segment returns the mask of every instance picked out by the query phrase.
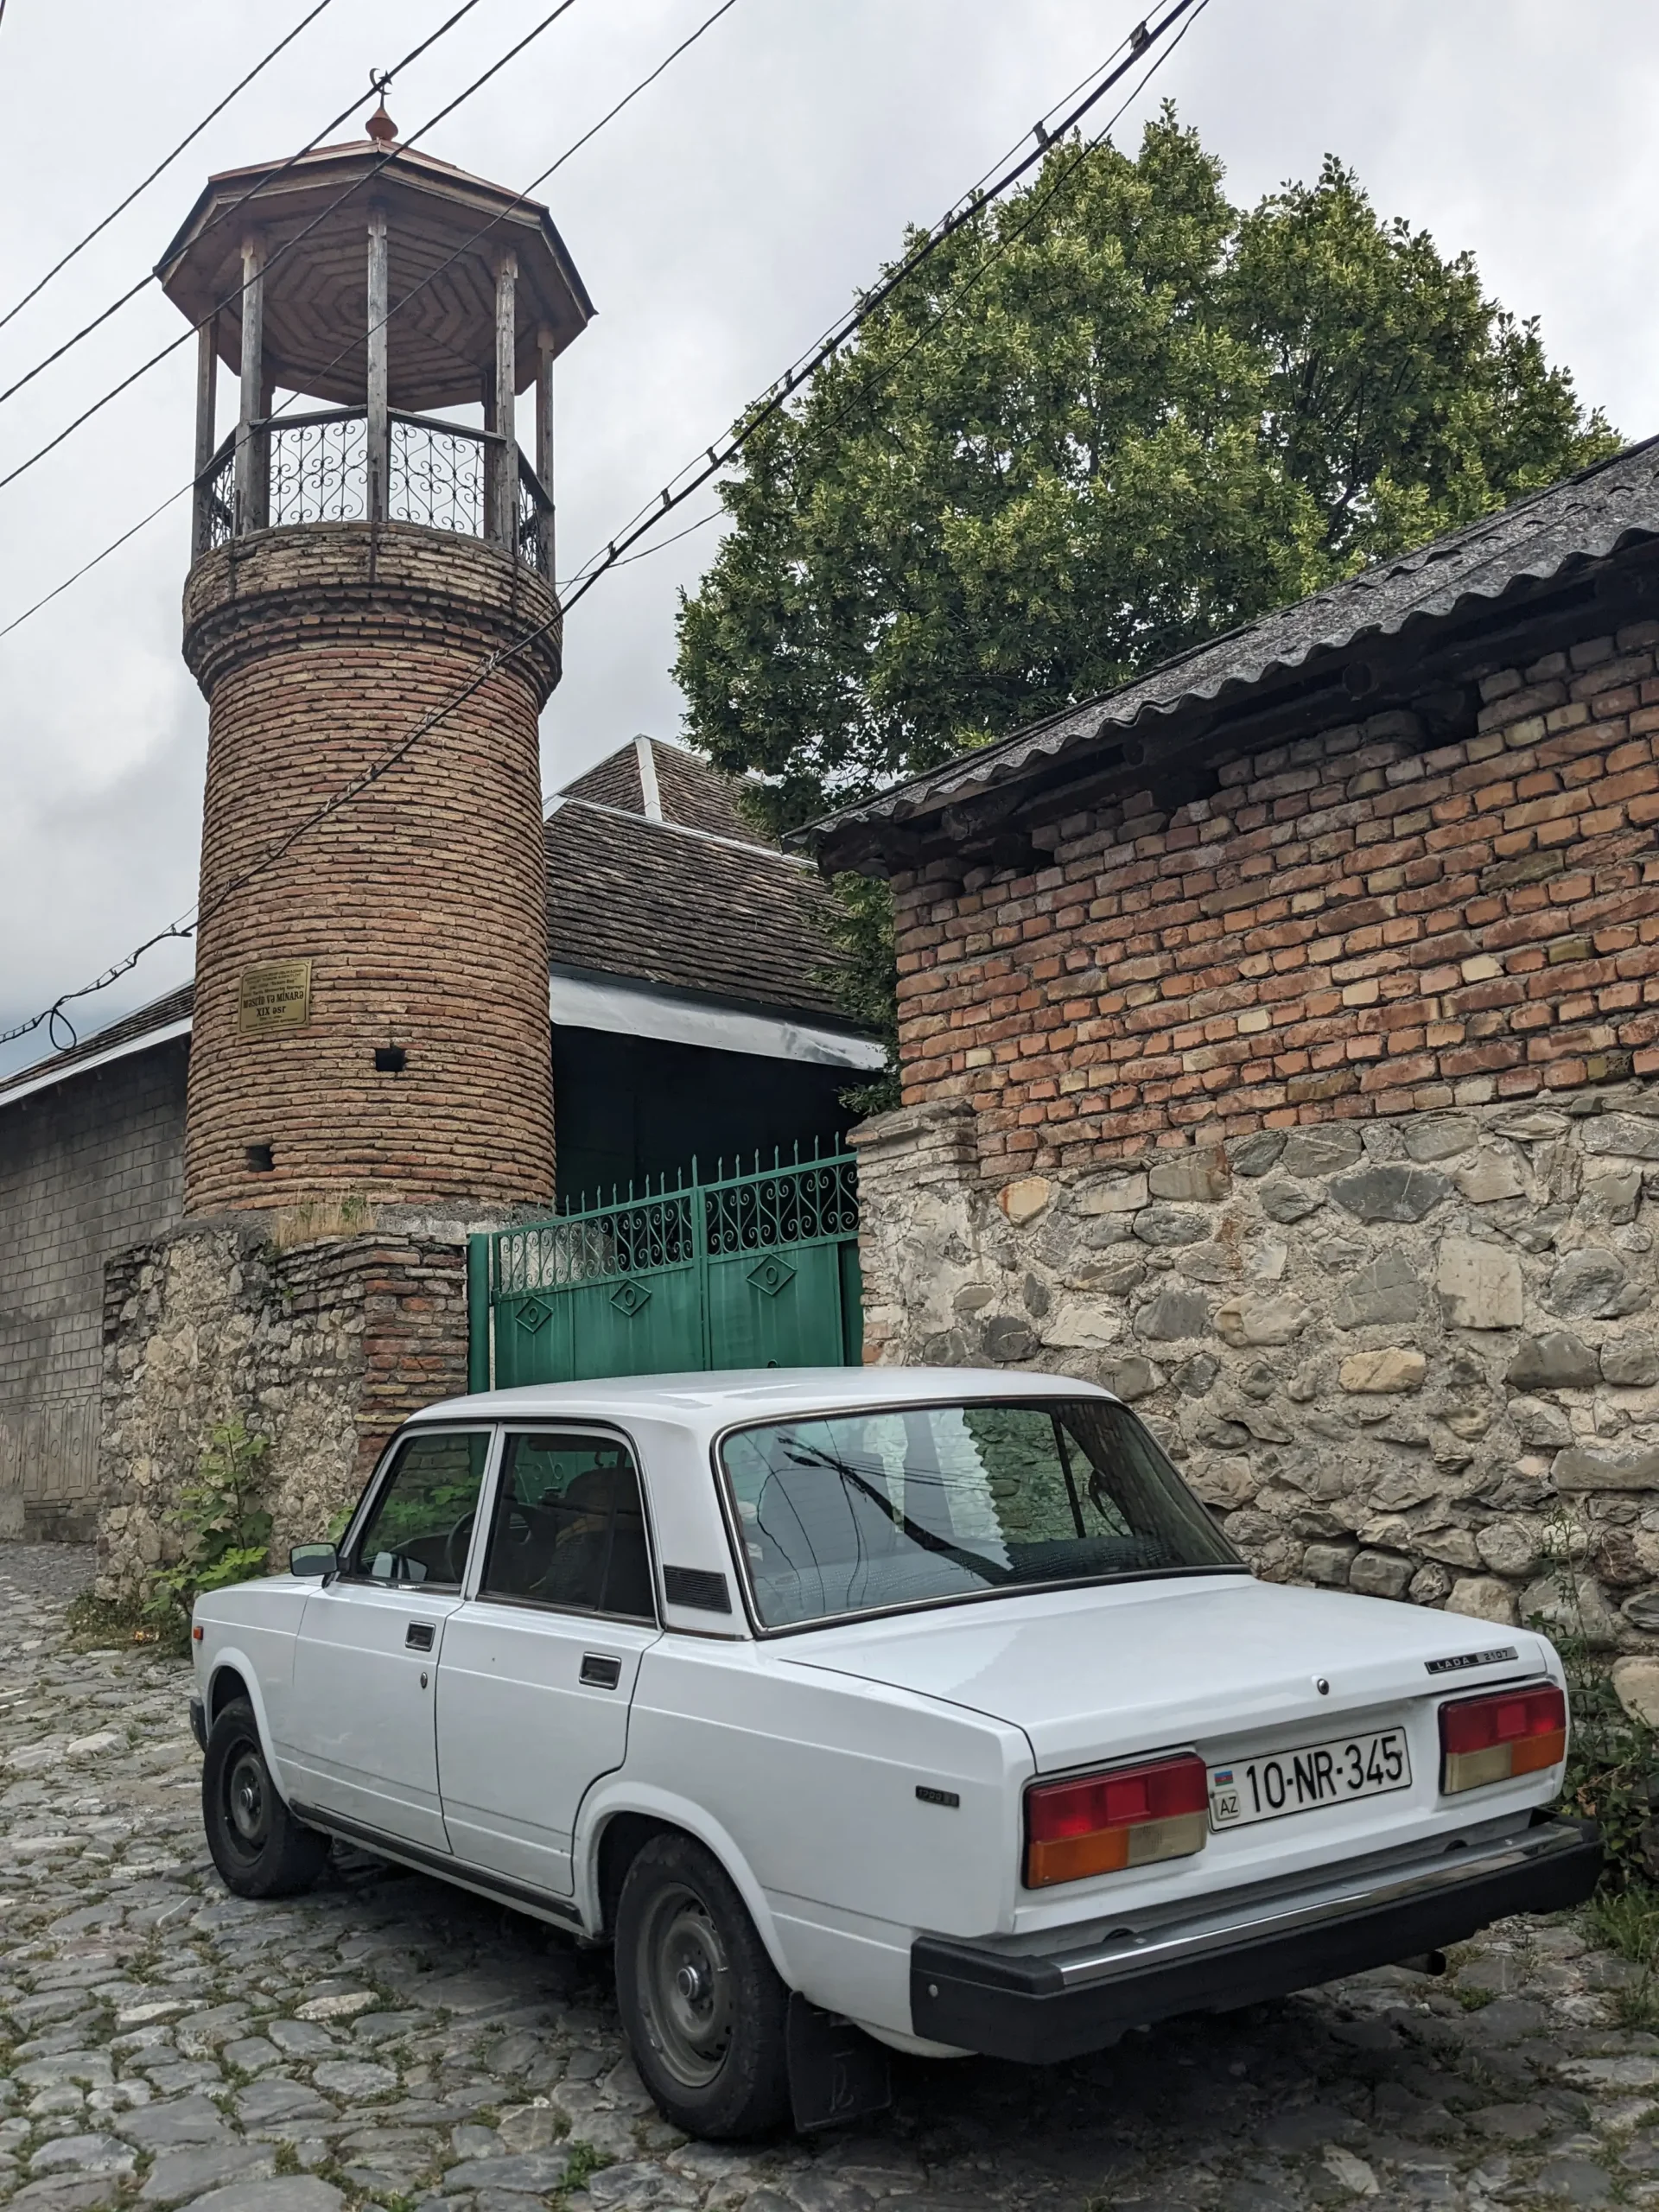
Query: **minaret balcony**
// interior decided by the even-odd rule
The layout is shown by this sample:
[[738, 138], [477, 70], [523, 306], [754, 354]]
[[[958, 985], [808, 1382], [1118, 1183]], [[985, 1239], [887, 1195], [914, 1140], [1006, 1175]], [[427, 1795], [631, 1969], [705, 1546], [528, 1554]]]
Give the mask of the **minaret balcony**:
[[[225, 438], [196, 481], [196, 547], [204, 553], [260, 531], [371, 520], [370, 416], [366, 409], [341, 408], [257, 419]], [[511, 448], [517, 471], [504, 469], [509, 442], [500, 434], [429, 416], [391, 410], [387, 416], [384, 523], [435, 530], [482, 540], [552, 583], [553, 500], [517, 443]], [[238, 472], [238, 445], [245, 439], [249, 450]], [[510, 480], [512, 496], [502, 499], [502, 486]]]

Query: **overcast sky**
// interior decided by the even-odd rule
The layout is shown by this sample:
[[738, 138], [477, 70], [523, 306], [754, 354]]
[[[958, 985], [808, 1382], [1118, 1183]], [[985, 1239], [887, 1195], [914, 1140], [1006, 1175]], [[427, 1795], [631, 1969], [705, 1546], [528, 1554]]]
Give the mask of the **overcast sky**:
[[[1108, 0], [740, 0], [705, 40], [554, 180], [550, 203], [601, 313], [560, 366], [558, 485], [562, 569], [598, 546], [838, 313], [913, 221], [930, 222], [1120, 39], [1136, 11]], [[1354, 163], [1379, 207], [1476, 253], [1489, 291], [1542, 322], [1547, 347], [1629, 437], [1659, 429], [1659, 19], [1636, 0], [1214, 0], [1116, 136], [1131, 146], [1147, 105], [1167, 93], [1225, 162], [1236, 199], [1314, 173], [1327, 149]], [[194, 899], [207, 711], [178, 655], [188, 511], [183, 500], [0, 645], [0, 1027], [95, 972]], [[0, 310], [123, 194], [309, 3], [308, 0], [9, 0], [0, 28]], [[210, 171], [290, 152], [447, 11], [454, 0], [337, 1], [110, 232], [0, 334], [3, 386], [150, 267]], [[0, 626], [176, 488], [190, 468], [194, 347], [187, 346], [0, 496]], [[707, 13], [714, 0], [579, 0], [569, 14], [427, 142], [429, 151], [516, 188], [535, 175]], [[682, 705], [670, 677], [677, 589], [694, 583], [717, 540], [711, 527], [609, 576], [571, 616], [563, 683], [543, 721], [544, 783], [559, 782], [638, 731], [677, 735]], [[156, 287], [0, 411], [0, 474], [181, 327]], [[409, 133], [543, 15], [550, 0], [486, 0], [392, 89], [389, 105]], [[188, 974], [188, 955], [169, 947], [76, 1017], [85, 1033]], [[0, 1070], [41, 1057], [35, 1041], [0, 1051]]]

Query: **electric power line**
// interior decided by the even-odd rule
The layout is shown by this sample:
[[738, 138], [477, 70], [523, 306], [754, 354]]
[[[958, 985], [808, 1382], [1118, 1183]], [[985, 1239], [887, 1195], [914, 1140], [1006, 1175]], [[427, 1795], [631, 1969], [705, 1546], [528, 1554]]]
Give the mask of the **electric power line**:
[[[681, 488], [664, 487], [658, 504], [644, 511], [608, 543], [604, 555], [579, 570], [574, 590], [553, 614], [487, 656], [466, 684], [426, 713], [375, 761], [313, 810], [217, 893], [212, 900], [154, 934], [87, 986], [63, 995], [30, 1020], [0, 1034], [1, 1046], [45, 1026], [54, 1040], [64, 1007], [103, 989], [134, 968], [145, 953], [162, 942], [194, 936], [227, 901], [283, 856], [299, 840], [350, 804], [397, 766], [430, 731], [454, 713], [493, 677], [543, 638], [610, 568], [622, 563], [631, 545], [734, 458], [810, 374], [846, 343], [910, 274], [983, 208], [1046, 156], [1050, 138], [1065, 136], [1098, 100], [1192, 9], [1201, 14], [1209, 0], [1173, 0], [1154, 26], [1148, 18], [1130, 35], [1130, 53], [1052, 132], [1037, 126], [1038, 149], [1003, 173], [988, 188], [976, 188], [965, 207], [955, 210], [922, 239], [807, 359], [787, 372], [747, 414], [721, 456], [708, 448], [709, 459]], [[1177, 41], [1160, 52], [1117, 115], [1142, 91]]]
[[[736, 0], [724, 0], [712, 13], [540, 174], [523, 188], [514, 199], [391, 307], [378, 328], [387, 323], [433, 281], [493, 230], [655, 81], [736, 3]], [[194, 486], [193, 476], [81, 565], [0, 627], [0, 641], [65, 592], [148, 526]], [[355, 339], [325, 365], [324, 375], [357, 347]], [[294, 404], [291, 395], [274, 411], [280, 415]]]
[[[1047, 155], [1053, 140], [1065, 138], [1084, 117], [1190, 10], [1200, 14], [1210, 0], [1172, 0], [1154, 28], [1148, 18], [1127, 41], [1130, 54], [1052, 130], [1037, 126], [1038, 145], [988, 186], [982, 181], [916, 245], [809, 354], [799, 359], [740, 422], [721, 451], [709, 447], [706, 458], [689, 465], [607, 544], [605, 551], [579, 570], [563, 607], [567, 613], [632, 543], [729, 464], [772, 417], [779, 413], [797, 389], [841, 349], [913, 272]], [[1156, 54], [1142, 79], [1099, 134], [1109, 130], [1179, 42], [1179, 37]], [[982, 266], [988, 266], [1020, 232], [1008, 233]], [[1090, 145], [1085, 142], [1070, 166], [1086, 156]], [[1020, 231], [1035, 219], [1035, 209]]]
[[285, 50], [331, 3], [333, 0], [316, 0], [316, 4], [243, 76], [141, 181], [50, 267], [22, 296], [0, 315], [0, 329], [3, 329], [58, 274], [143, 194], [261, 73]]
[[[156, 275], [152, 270], [73, 334], [0, 392], [1, 405], [109, 320], [130, 300], [146, 289]], [[130, 376], [109, 390], [63, 430], [5, 477], [0, 479], [0, 489], [27, 470], [132, 384], [187, 342], [193, 331], [188, 330], [147, 360]], [[279, 180], [323, 142], [328, 134], [349, 118], [362, 104], [360, 96], [321, 127], [307, 143], [276, 168], [261, 175], [214, 218], [215, 226], [222, 226], [256, 194]], [[432, 47], [478, 4], [480, 0], [463, 0], [463, 4], [389, 71], [372, 73], [371, 86], [383, 90], [400, 73]], [[213, 311], [217, 314], [239, 299], [247, 286], [243, 284], [225, 297]], [[493, 68], [463, 93], [452, 107], [467, 97], [494, 73]], [[287, 245], [272, 255], [267, 267], [273, 266], [287, 249]], [[423, 131], [430, 129], [448, 109], [423, 126]], [[503, 60], [508, 60], [530, 41], [526, 39]], [[529, 35], [532, 38], [546, 27], [546, 20]], [[565, 0], [565, 5], [573, 4], [575, 0]]]

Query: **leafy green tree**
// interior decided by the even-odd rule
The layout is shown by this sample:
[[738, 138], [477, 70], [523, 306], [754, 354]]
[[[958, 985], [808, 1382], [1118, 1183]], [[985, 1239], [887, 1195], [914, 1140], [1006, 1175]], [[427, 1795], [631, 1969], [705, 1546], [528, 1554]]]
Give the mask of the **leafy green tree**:
[[[759, 810], [779, 829], [1128, 679], [1138, 671], [1597, 459], [1618, 442], [1546, 358], [1537, 334], [1484, 295], [1471, 257], [1443, 257], [1427, 234], [1379, 218], [1351, 173], [1329, 158], [1317, 184], [1288, 186], [1246, 212], [1227, 200], [1220, 165], [1168, 110], [1147, 127], [1138, 156], [1057, 142], [1027, 188], [980, 213], [906, 282], [800, 399], [763, 425], [722, 493], [734, 524], [696, 594], [682, 603], [677, 664], [691, 740], [728, 772], [760, 772]], [[872, 989], [869, 898], [849, 918], [854, 993]]]
[[1536, 333], [1484, 296], [1471, 257], [1443, 258], [1427, 234], [1378, 218], [1351, 173], [1329, 160], [1317, 185], [1288, 187], [1246, 213], [1227, 201], [1218, 163], [1167, 111], [1147, 128], [1139, 156], [1058, 143], [1029, 186], [969, 222], [905, 283], [799, 401], [764, 425], [722, 494], [734, 524], [696, 594], [683, 603], [677, 666], [693, 740], [725, 769], [762, 772], [771, 819], [783, 826], [1117, 683], [1150, 664], [1598, 458], [1617, 443], [1600, 414], [1585, 415], [1567, 373], [1548, 364]]

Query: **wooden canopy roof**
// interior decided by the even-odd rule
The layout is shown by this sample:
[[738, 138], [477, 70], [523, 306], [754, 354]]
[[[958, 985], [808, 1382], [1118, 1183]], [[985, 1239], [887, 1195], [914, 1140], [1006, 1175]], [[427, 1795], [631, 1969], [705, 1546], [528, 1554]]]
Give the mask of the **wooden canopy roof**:
[[213, 175], [156, 269], [165, 292], [194, 324], [219, 310], [218, 353], [232, 369], [239, 364], [243, 238], [257, 231], [265, 241], [264, 342], [270, 378], [282, 387], [337, 404], [361, 402], [365, 383], [367, 224], [372, 206], [386, 211], [389, 259], [389, 397], [391, 406], [414, 411], [477, 401], [494, 359], [496, 267], [505, 251], [516, 253], [516, 390], [525, 390], [536, 378], [540, 334], [545, 330], [556, 353], [578, 336], [595, 310], [546, 208], [418, 151], [366, 140], [314, 150], [294, 162], [244, 168]]

